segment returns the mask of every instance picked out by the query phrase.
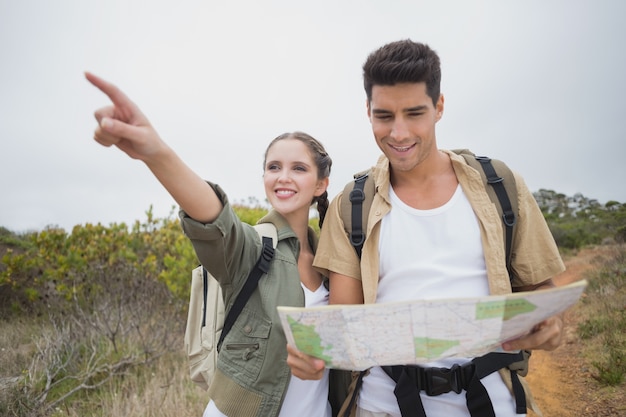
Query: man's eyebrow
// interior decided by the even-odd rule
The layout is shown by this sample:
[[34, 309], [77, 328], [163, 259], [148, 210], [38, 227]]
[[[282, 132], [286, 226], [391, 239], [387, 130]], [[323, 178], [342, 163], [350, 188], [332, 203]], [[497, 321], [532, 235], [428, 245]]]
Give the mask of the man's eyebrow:
[[[427, 110], [428, 106], [424, 105], [419, 105], [412, 107], [403, 109], [403, 112], [407, 113], [408, 112], [422, 112]], [[372, 111], [373, 114], [389, 114], [393, 113], [390, 110], [374, 108]]]
[[405, 112], [422, 112], [426, 110], [428, 106], [424, 105], [420, 105], [413, 107], [402, 110]]

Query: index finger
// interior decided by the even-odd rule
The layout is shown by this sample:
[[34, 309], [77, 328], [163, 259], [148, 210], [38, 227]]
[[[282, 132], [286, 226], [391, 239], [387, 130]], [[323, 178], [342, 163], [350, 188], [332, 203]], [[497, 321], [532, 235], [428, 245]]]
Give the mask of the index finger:
[[131, 107], [136, 108], [135, 104], [115, 85], [89, 72], [84, 72], [85, 76], [88, 81], [100, 90], [109, 97], [113, 104], [118, 107]]

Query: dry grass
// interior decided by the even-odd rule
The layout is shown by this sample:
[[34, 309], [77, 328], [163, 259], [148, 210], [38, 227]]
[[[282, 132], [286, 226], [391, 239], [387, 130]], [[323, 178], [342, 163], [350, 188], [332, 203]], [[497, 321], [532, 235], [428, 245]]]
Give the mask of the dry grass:
[[33, 320], [19, 319], [15, 319], [9, 322], [0, 320], [0, 381], [4, 378], [13, 378], [21, 375], [30, 363], [34, 348], [32, 336], [39, 327]]
[[34, 397], [41, 385], [28, 383], [28, 375], [35, 373], [34, 369], [41, 366], [41, 359], [35, 360], [38, 355], [35, 342], [40, 343], [46, 336], [41, 336], [39, 340], [37, 334], [48, 333], [50, 329], [43, 330], [40, 324], [30, 323], [23, 321], [0, 322], [0, 411], [0, 415], [19, 416], [70, 416], [74, 417], [93, 416], [182, 417], [201, 416], [208, 398], [205, 392], [190, 381], [185, 353], [182, 349], [165, 354], [152, 363], [136, 366], [124, 374], [115, 377], [97, 389], [78, 392], [53, 409], [47, 412], [35, 405]]
[[61, 308], [48, 308], [48, 315], [37, 318], [22, 318], [0, 321], [0, 415], [19, 417], [75, 416], [196, 416], [201, 415], [206, 401], [204, 393], [189, 381], [186, 359], [182, 347], [184, 323], [181, 311], [162, 284], [143, 279], [131, 269], [121, 267], [112, 274], [101, 274], [94, 268], [86, 279], [101, 283], [105, 290], [77, 299]]
[[162, 417], [196, 417], [201, 416], [207, 401], [206, 393], [191, 382], [188, 376], [186, 358], [183, 351], [168, 354], [159, 359], [158, 363], [110, 384], [107, 388], [65, 406], [61, 409], [57, 409], [51, 416], [59, 416], [82, 417], [86, 415], [95, 416]]

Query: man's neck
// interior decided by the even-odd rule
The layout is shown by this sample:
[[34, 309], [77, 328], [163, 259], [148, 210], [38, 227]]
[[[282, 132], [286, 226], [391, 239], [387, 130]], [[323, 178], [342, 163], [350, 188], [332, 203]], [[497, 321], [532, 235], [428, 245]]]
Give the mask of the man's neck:
[[396, 194], [403, 202], [412, 207], [419, 209], [430, 209], [439, 207], [447, 202], [454, 193], [458, 184], [449, 156], [442, 152], [436, 151], [410, 171], [397, 172], [390, 166], [390, 172], [391, 184]]

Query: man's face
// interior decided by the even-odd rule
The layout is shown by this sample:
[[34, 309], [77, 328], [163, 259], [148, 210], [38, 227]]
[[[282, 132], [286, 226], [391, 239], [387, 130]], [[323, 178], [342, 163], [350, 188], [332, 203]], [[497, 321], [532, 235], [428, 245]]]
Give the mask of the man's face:
[[435, 132], [435, 125], [441, 117], [443, 110], [443, 95], [439, 96], [436, 107], [426, 92], [426, 83], [406, 83], [389, 86], [375, 85], [372, 90], [371, 101], [367, 104], [368, 115], [377, 144], [383, 153], [387, 156], [394, 171], [410, 171], [431, 154], [437, 151]]

